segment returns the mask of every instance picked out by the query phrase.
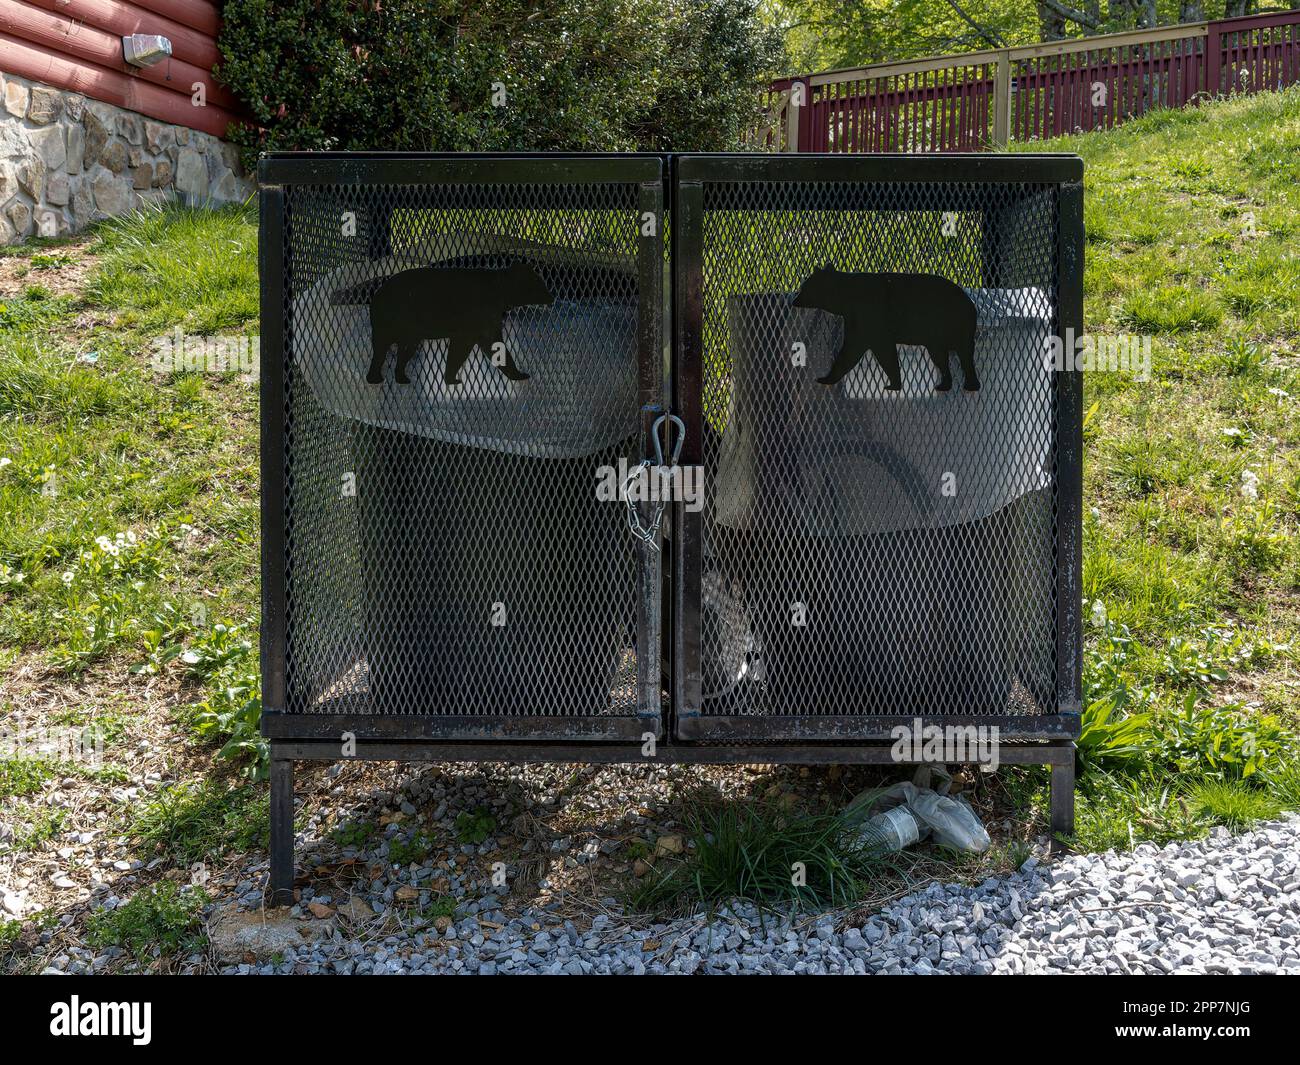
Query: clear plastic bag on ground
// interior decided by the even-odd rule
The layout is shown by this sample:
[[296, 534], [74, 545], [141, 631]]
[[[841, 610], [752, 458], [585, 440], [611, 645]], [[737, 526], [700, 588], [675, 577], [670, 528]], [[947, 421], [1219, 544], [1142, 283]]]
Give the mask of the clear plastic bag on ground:
[[[952, 780], [941, 766], [919, 766], [912, 782], [901, 782], [884, 789], [865, 792], [856, 797], [845, 810], [843, 816], [848, 823], [863, 826], [865, 836], [885, 850], [898, 850], [928, 836], [941, 845], [963, 851], [982, 853], [991, 845], [988, 833], [968, 803], [961, 798], [948, 795]], [[899, 826], [898, 817], [890, 818], [889, 813], [904, 808], [918, 826], [914, 836], [908, 825]], [[936, 789], [931, 783], [931, 777], [939, 776]]]

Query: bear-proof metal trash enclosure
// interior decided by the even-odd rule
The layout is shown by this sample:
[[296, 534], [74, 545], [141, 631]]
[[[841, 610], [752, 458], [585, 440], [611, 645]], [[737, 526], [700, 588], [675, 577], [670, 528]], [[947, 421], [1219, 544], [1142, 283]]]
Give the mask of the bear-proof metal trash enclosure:
[[437, 155], [273, 154], [260, 163], [262, 324], [263, 728], [272, 748], [272, 893], [283, 902], [293, 887], [293, 760], [324, 759], [880, 763], [900, 760], [898, 736], [991, 736], [1001, 761], [1052, 765], [1052, 830], [1070, 832], [1080, 703], [1081, 376], [1073, 354], [1082, 332], [1082, 164], [1075, 156]]

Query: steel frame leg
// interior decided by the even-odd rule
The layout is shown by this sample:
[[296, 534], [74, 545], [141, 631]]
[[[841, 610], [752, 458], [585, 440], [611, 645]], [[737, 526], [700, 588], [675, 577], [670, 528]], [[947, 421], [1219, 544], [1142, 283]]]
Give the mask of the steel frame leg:
[[294, 862], [294, 842], [293, 763], [291, 759], [277, 756], [273, 748], [270, 770], [270, 905], [275, 906], [286, 906], [293, 904]]
[[1065, 757], [1054, 762], [1051, 766], [1050, 797], [1050, 828], [1053, 851], [1064, 849], [1061, 839], [1070, 837], [1074, 834], [1075, 802], [1074, 790], [1075, 782], [1074, 746], [1072, 743], [1062, 749]]

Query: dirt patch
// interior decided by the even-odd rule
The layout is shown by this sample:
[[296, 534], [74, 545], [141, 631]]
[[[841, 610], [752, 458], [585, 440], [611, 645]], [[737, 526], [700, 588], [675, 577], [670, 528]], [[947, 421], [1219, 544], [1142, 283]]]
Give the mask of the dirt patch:
[[39, 248], [22, 249], [20, 254], [0, 256], [0, 299], [18, 298], [28, 286], [40, 286], [57, 296], [79, 295], [83, 289], [87, 278], [98, 262], [98, 257], [89, 253], [89, 249], [95, 242], [95, 238], [87, 237], [68, 243]]
[[0, 725], [4, 730], [4, 753], [47, 763], [48, 776], [30, 793], [4, 798], [0, 815], [0, 903], [8, 920], [44, 911], [59, 913], [85, 905], [96, 886], [139, 868], [120, 833], [132, 804], [165, 783], [202, 774], [211, 755], [178, 737], [173, 717], [177, 706], [190, 700], [173, 677], [131, 674], [125, 662], [102, 664], [92, 673], [71, 676], [49, 671], [37, 657], [23, 657], [9, 669], [0, 686]]

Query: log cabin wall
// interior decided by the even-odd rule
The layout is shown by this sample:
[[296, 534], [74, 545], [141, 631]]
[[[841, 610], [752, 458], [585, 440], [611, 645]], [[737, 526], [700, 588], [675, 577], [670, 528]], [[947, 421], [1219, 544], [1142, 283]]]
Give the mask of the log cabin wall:
[[[218, 59], [219, 7], [208, 0], [0, 0], [0, 244], [78, 231], [96, 218], [125, 213], [147, 202], [175, 196], [195, 204], [243, 201], [253, 186], [240, 169], [236, 149], [224, 139], [243, 111], [238, 101], [211, 76]], [[171, 43], [171, 56], [151, 66], [137, 67], [124, 62], [122, 37], [133, 34], [161, 35]]]

